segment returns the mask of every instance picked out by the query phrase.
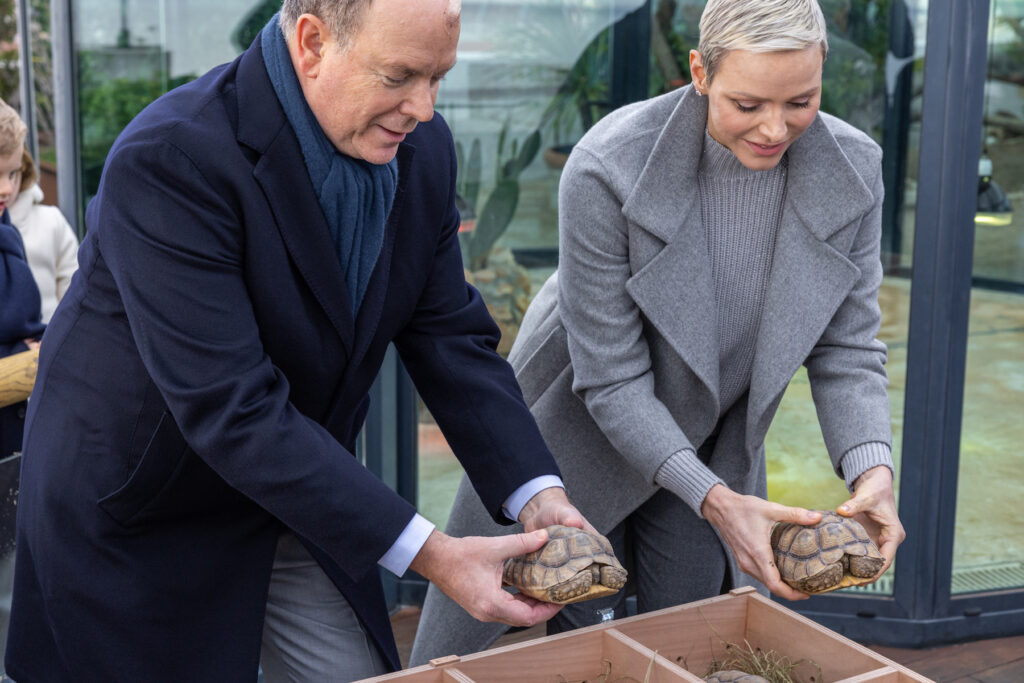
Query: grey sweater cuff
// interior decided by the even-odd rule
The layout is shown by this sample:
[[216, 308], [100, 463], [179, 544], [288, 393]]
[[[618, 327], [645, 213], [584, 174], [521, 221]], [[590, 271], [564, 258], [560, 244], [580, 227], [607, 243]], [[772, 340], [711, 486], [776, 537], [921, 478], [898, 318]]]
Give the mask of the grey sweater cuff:
[[701, 514], [701, 506], [709, 490], [715, 485], [725, 483], [700, 461], [692, 448], [685, 448], [671, 455], [660, 467], [655, 476], [655, 482], [678, 496], [693, 509], [699, 518], [703, 518]]
[[895, 478], [895, 473], [890, 446], [883, 442], [868, 442], [850, 449], [840, 458], [838, 472], [844, 479], [849, 490], [853, 492], [853, 484], [859, 476], [869, 469], [878, 466], [887, 466]]

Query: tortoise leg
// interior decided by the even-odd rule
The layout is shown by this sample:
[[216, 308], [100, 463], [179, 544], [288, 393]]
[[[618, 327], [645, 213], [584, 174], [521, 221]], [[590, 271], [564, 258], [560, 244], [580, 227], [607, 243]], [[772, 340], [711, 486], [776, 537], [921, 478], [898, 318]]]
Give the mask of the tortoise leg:
[[619, 589], [623, 587], [627, 578], [627, 572], [621, 568], [610, 566], [603, 566], [600, 570], [600, 584], [613, 589]]
[[851, 556], [849, 560], [849, 570], [852, 575], [861, 578], [870, 578], [875, 576], [884, 564], [884, 559], [862, 556]]
[[564, 603], [574, 598], [587, 593], [590, 589], [593, 583], [591, 572], [587, 569], [578, 573], [566, 581], [555, 585], [548, 588], [548, 601], [556, 603]]
[[823, 591], [831, 588], [839, 584], [843, 577], [843, 566], [839, 563], [833, 563], [817, 574], [806, 578], [801, 581], [801, 585], [799, 589], [805, 592], [814, 593]]

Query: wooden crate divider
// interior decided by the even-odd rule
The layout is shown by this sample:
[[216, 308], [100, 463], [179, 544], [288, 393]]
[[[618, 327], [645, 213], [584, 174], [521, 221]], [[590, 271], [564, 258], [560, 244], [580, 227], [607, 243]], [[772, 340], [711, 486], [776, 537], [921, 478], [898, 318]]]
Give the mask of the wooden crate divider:
[[926, 678], [758, 594], [751, 588], [742, 588], [725, 595], [547, 637], [539, 638], [461, 657], [451, 656], [433, 660], [427, 665], [366, 680], [362, 683], [393, 681], [406, 683], [557, 683], [561, 681], [584, 681], [597, 683], [606, 672], [609, 682], [625, 676], [649, 683], [699, 682], [713, 661], [722, 661], [728, 643], [743, 648], [773, 650], [794, 660], [811, 660], [793, 671], [798, 680], [819, 683], [929, 683]]

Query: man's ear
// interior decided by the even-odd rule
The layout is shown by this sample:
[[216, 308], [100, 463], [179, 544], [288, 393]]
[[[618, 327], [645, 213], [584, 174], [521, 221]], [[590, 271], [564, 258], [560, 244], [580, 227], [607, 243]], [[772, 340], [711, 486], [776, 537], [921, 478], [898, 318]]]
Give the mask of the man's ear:
[[292, 49], [296, 57], [297, 66], [301, 74], [309, 78], [316, 78], [319, 73], [319, 69], [330, 34], [325, 23], [320, 18], [308, 13], [301, 16], [297, 19]]

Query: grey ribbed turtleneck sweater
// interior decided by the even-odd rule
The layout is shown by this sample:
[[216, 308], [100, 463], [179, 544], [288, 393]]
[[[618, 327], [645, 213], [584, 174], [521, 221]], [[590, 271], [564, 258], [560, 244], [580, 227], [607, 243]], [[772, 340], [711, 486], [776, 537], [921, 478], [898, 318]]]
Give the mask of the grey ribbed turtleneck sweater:
[[[787, 158], [770, 170], [754, 171], [746, 168], [729, 149], [718, 143], [706, 132], [698, 176], [702, 216], [707, 238], [708, 255], [715, 287], [719, 349], [719, 378], [720, 417], [749, 389], [758, 332], [785, 192]], [[711, 487], [722, 481], [699, 460], [694, 450], [687, 448], [671, 456], [661, 467], [656, 476], [656, 483], [676, 493], [699, 514], [701, 505]], [[841, 469], [848, 486], [868, 468], [888, 463], [889, 447], [885, 443], [871, 442], [847, 451], [841, 462]]]

